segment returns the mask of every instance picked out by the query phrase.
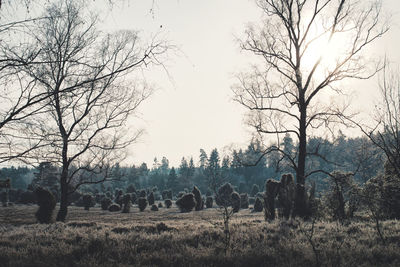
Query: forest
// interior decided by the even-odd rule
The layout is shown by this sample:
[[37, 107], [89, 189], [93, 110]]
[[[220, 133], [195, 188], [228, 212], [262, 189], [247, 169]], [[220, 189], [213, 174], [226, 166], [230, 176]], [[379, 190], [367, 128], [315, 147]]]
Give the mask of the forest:
[[[156, 24], [157, 34], [132, 27], [114, 30], [107, 21], [122, 19], [122, 9], [147, 7], [146, 14], [153, 22], [166, 6], [159, 1], [138, 2], [126, 0], [60, 0], [0, 1], [0, 267], [17, 266], [400, 266], [400, 78], [395, 62], [387, 54], [380, 56], [373, 52], [384, 50], [380, 45], [392, 31], [392, 18], [384, 11], [398, 6], [381, 0], [254, 0], [252, 4], [262, 16], [241, 26], [243, 30], [232, 41], [250, 64], [230, 77], [229, 97], [237, 109], [230, 116], [242, 115], [242, 125], [248, 133], [247, 142], [221, 143], [218, 148], [186, 152], [184, 138], [172, 152], [180, 155], [180, 163], [174, 164], [165, 156], [148, 163], [141, 154], [135, 164], [130, 157], [146, 133], [136, 119], [153, 109], [145, 106], [160, 92], [150, 77], [166, 75], [174, 85], [169, 70], [174, 57], [179, 55], [178, 40], [170, 40], [166, 35], [168, 26]], [[162, 142], [175, 142], [174, 136], [190, 127], [185, 117], [171, 116], [168, 123], [183, 127], [164, 134]], [[211, 94], [200, 113], [210, 121], [215, 114], [206, 111], [217, 99], [217, 94]], [[365, 111], [359, 110], [366, 94], [375, 100]], [[194, 2], [167, 4], [166, 13], [175, 14], [167, 5], [179, 5], [195, 8]], [[350, 99], [354, 89], [363, 90], [355, 102]], [[198, 52], [206, 59], [212, 51], [203, 43], [205, 51]], [[199, 134], [190, 138], [204, 140], [204, 147], [209, 147], [208, 141]], [[190, 99], [199, 97], [198, 92], [188, 89]], [[129, 24], [141, 23], [132, 15]], [[109, 14], [121, 11], [121, 18]], [[192, 110], [181, 109], [180, 113], [196, 112]], [[223, 111], [225, 103], [220, 103], [217, 108]], [[226, 91], [215, 84], [215, 91]], [[196, 31], [185, 29], [186, 36]], [[223, 131], [214, 127], [206, 131]], [[191, 77], [193, 85], [199, 81]], [[167, 112], [160, 106], [158, 112]]]

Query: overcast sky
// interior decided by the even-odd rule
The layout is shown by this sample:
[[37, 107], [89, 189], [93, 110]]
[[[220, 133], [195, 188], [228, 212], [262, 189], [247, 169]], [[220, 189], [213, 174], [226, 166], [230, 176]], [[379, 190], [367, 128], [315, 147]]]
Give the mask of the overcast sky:
[[[208, 154], [215, 147], [222, 151], [232, 144], [240, 146], [246, 145], [250, 138], [250, 133], [243, 123], [243, 109], [231, 100], [232, 94], [230, 88], [235, 81], [234, 74], [245, 68], [252, 59], [248, 54], [241, 53], [235, 38], [243, 33], [246, 23], [260, 20], [261, 13], [252, 0], [161, 0], [155, 2], [154, 12], [150, 12], [153, 0], [137, 0], [126, 3], [121, 7], [116, 6], [105, 19], [107, 28], [138, 29], [145, 38], [159, 32], [180, 48], [181, 52], [171, 56], [166, 66], [170, 77], [164, 71], [154, 71], [150, 76], [150, 80], [156, 84], [158, 90], [140, 109], [140, 120], [135, 120], [135, 124], [145, 128], [147, 133], [141, 138], [140, 142], [131, 148], [131, 155], [125, 164], [137, 164], [144, 161], [151, 167], [154, 157], [160, 159], [165, 155], [170, 161], [170, 165], [178, 165], [182, 157], [193, 156], [197, 163], [200, 148], [204, 148]], [[398, 62], [400, 58], [398, 50], [400, 31], [399, 25], [400, 0], [384, 0], [384, 11], [392, 13], [391, 31], [381, 40], [375, 43], [372, 52], [378, 56], [386, 54], [394, 61]], [[362, 107], [368, 107], [373, 103], [376, 81], [349, 83], [355, 91], [353, 103]]]

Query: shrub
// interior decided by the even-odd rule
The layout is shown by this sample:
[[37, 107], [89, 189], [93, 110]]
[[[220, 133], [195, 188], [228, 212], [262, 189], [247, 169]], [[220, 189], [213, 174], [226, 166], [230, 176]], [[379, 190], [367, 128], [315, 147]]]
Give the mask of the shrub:
[[131, 200], [133, 204], [137, 204], [137, 194], [135, 193], [131, 193]]
[[206, 199], [206, 208], [212, 208], [213, 204], [213, 197], [211, 196], [207, 196]]
[[117, 190], [116, 193], [116, 197], [114, 201], [116, 203], [121, 206], [122, 206], [123, 202], [123, 197], [124, 195], [122, 190]]
[[101, 202], [101, 206], [102, 210], [108, 210], [109, 206], [112, 204], [112, 200], [110, 198], [106, 197], [104, 198], [103, 198]]
[[280, 185], [278, 189], [279, 216], [284, 217], [288, 220], [290, 216], [293, 208], [293, 203], [295, 196], [295, 186], [293, 176], [290, 174], [283, 174], [281, 178]]
[[172, 205], [172, 201], [170, 199], [166, 199], [164, 202], [164, 203], [166, 207], [166, 208], [170, 208]]
[[36, 203], [36, 195], [33, 191], [29, 190], [28, 190], [21, 193], [20, 198], [18, 202], [22, 204], [32, 204]]
[[144, 211], [148, 204], [148, 202], [146, 198], [142, 197], [141, 196], [138, 200], [138, 204], [139, 208], [140, 211]]
[[249, 200], [248, 195], [247, 193], [243, 193], [239, 195], [241, 196], [240, 197], [241, 209], [248, 209], [249, 207]]
[[172, 199], [173, 195], [172, 194], [172, 190], [165, 190], [162, 192], [162, 196], [163, 200], [170, 199]]
[[233, 211], [234, 213], [239, 212], [241, 205], [240, 199], [240, 195], [236, 192], [233, 192], [231, 195], [231, 200]]
[[200, 190], [195, 186], [194, 187], [192, 191], [193, 194], [195, 198], [196, 203], [195, 210], [197, 211], [202, 210], [204, 206]]
[[254, 197], [250, 197], [248, 198], [249, 202], [250, 205], [254, 205], [255, 203], [255, 198]]
[[176, 201], [176, 205], [177, 205], [181, 212], [189, 212], [196, 206], [196, 202], [193, 194], [191, 193], [190, 193], [183, 195], [181, 198]]
[[142, 189], [144, 190], [141, 190], [139, 194], [139, 198], [146, 198], [147, 196], [146, 190]]
[[255, 197], [256, 195], [260, 190], [259, 191], [259, 186], [255, 184], [254, 183], [250, 194], [251, 197]]
[[132, 184], [130, 184], [126, 189], [126, 193], [135, 193], [136, 191], [136, 189], [134, 185]]
[[39, 223], [50, 223], [52, 220], [52, 215], [56, 205], [56, 201], [54, 195], [48, 190], [40, 187], [36, 187], [35, 193], [39, 207], [39, 208], [35, 214], [36, 217]]
[[255, 201], [254, 208], [253, 207], [253, 212], [262, 212], [263, 210], [263, 203], [262, 201], [258, 196]]
[[154, 211], [158, 211], [159, 210], [156, 204], [154, 204], [151, 206], [151, 210]]
[[123, 207], [122, 212], [125, 213], [129, 213], [130, 211], [131, 203], [132, 205], [131, 198], [131, 194], [127, 193], [129, 194], [125, 194], [122, 198]]
[[163, 205], [160, 201], [158, 204], [158, 208], [163, 208]]
[[9, 196], [8, 191], [3, 191], [5, 192], [1, 192], [0, 195], [1, 200], [3, 207], [7, 207], [8, 205], [9, 200]]
[[116, 212], [121, 210], [121, 206], [120, 205], [116, 203], [112, 203], [108, 208], [109, 211], [112, 212]]
[[90, 194], [84, 194], [82, 197], [83, 207], [84, 205], [85, 210], [89, 210], [89, 208], [94, 206], [94, 199], [92, 195]]
[[149, 205], [153, 205], [155, 201], [154, 192], [152, 192], [154, 191], [150, 192], [150, 195], [149, 193], [147, 200], [148, 198], [148, 201]]
[[183, 197], [186, 193], [187, 192], [181, 191], [176, 195], [177, 200], [178, 199], [179, 199]]
[[274, 220], [275, 218], [275, 199], [278, 193], [278, 191], [280, 187], [280, 182], [277, 181], [272, 179], [268, 179], [266, 183], [266, 188], [264, 200], [265, 210], [264, 209], [265, 215], [265, 219], [268, 220]]
[[216, 204], [219, 206], [231, 206], [231, 194], [232, 194], [234, 190], [231, 184], [229, 183], [225, 183], [225, 184], [221, 186], [218, 190], [216, 198]]

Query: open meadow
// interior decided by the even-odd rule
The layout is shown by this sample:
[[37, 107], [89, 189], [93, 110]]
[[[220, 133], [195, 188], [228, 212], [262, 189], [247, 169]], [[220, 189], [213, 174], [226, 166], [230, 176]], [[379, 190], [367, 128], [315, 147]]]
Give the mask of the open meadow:
[[147, 210], [140, 212], [136, 205], [127, 213], [103, 211], [98, 206], [86, 211], [80, 207], [70, 207], [66, 223], [37, 224], [34, 215], [37, 205], [15, 205], [0, 208], [0, 266], [161, 266], [349, 266], [400, 266], [400, 223], [395, 220], [382, 221], [384, 241], [377, 234], [374, 223], [361, 217], [343, 225], [335, 222], [320, 221], [315, 223], [314, 228], [311, 222], [276, 220], [270, 223], [265, 222], [263, 212], [252, 213], [250, 209], [241, 210], [232, 217], [230, 224], [231, 240], [226, 250], [226, 241], [224, 233], [222, 216], [219, 210], [214, 208], [186, 213], [181, 213], [174, 205], [171, 209], [162, 208], [158, 211]]

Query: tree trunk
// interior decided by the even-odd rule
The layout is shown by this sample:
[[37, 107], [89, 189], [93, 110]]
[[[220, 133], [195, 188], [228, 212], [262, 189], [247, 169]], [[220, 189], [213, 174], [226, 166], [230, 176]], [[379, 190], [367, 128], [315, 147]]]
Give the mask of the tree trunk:
[[300, 113], [299, 134], [299, 145], [298, 164], [296, 174], [296, 190], [294, 208], [293, 215], [295, 216], [306, 217], [307, 213], [306, 197], [305, 184], [305, 174], [306, 152], [307, 154], [306, 147], [307, 142], [306, 129], [306, 122], [307, 112], [306, 105], [304, 101], [304, 95], [302, 98], [300, 95], [300, 105], [299, 109]]
[[56, 220], [64, 222], [66, 218], [68, 210], [68, 188], [67, 184], [66, 179], [67, 178], [63, 171], [62, 175], [61, 176], [61, 191], [60, 208], [58, 212]]

